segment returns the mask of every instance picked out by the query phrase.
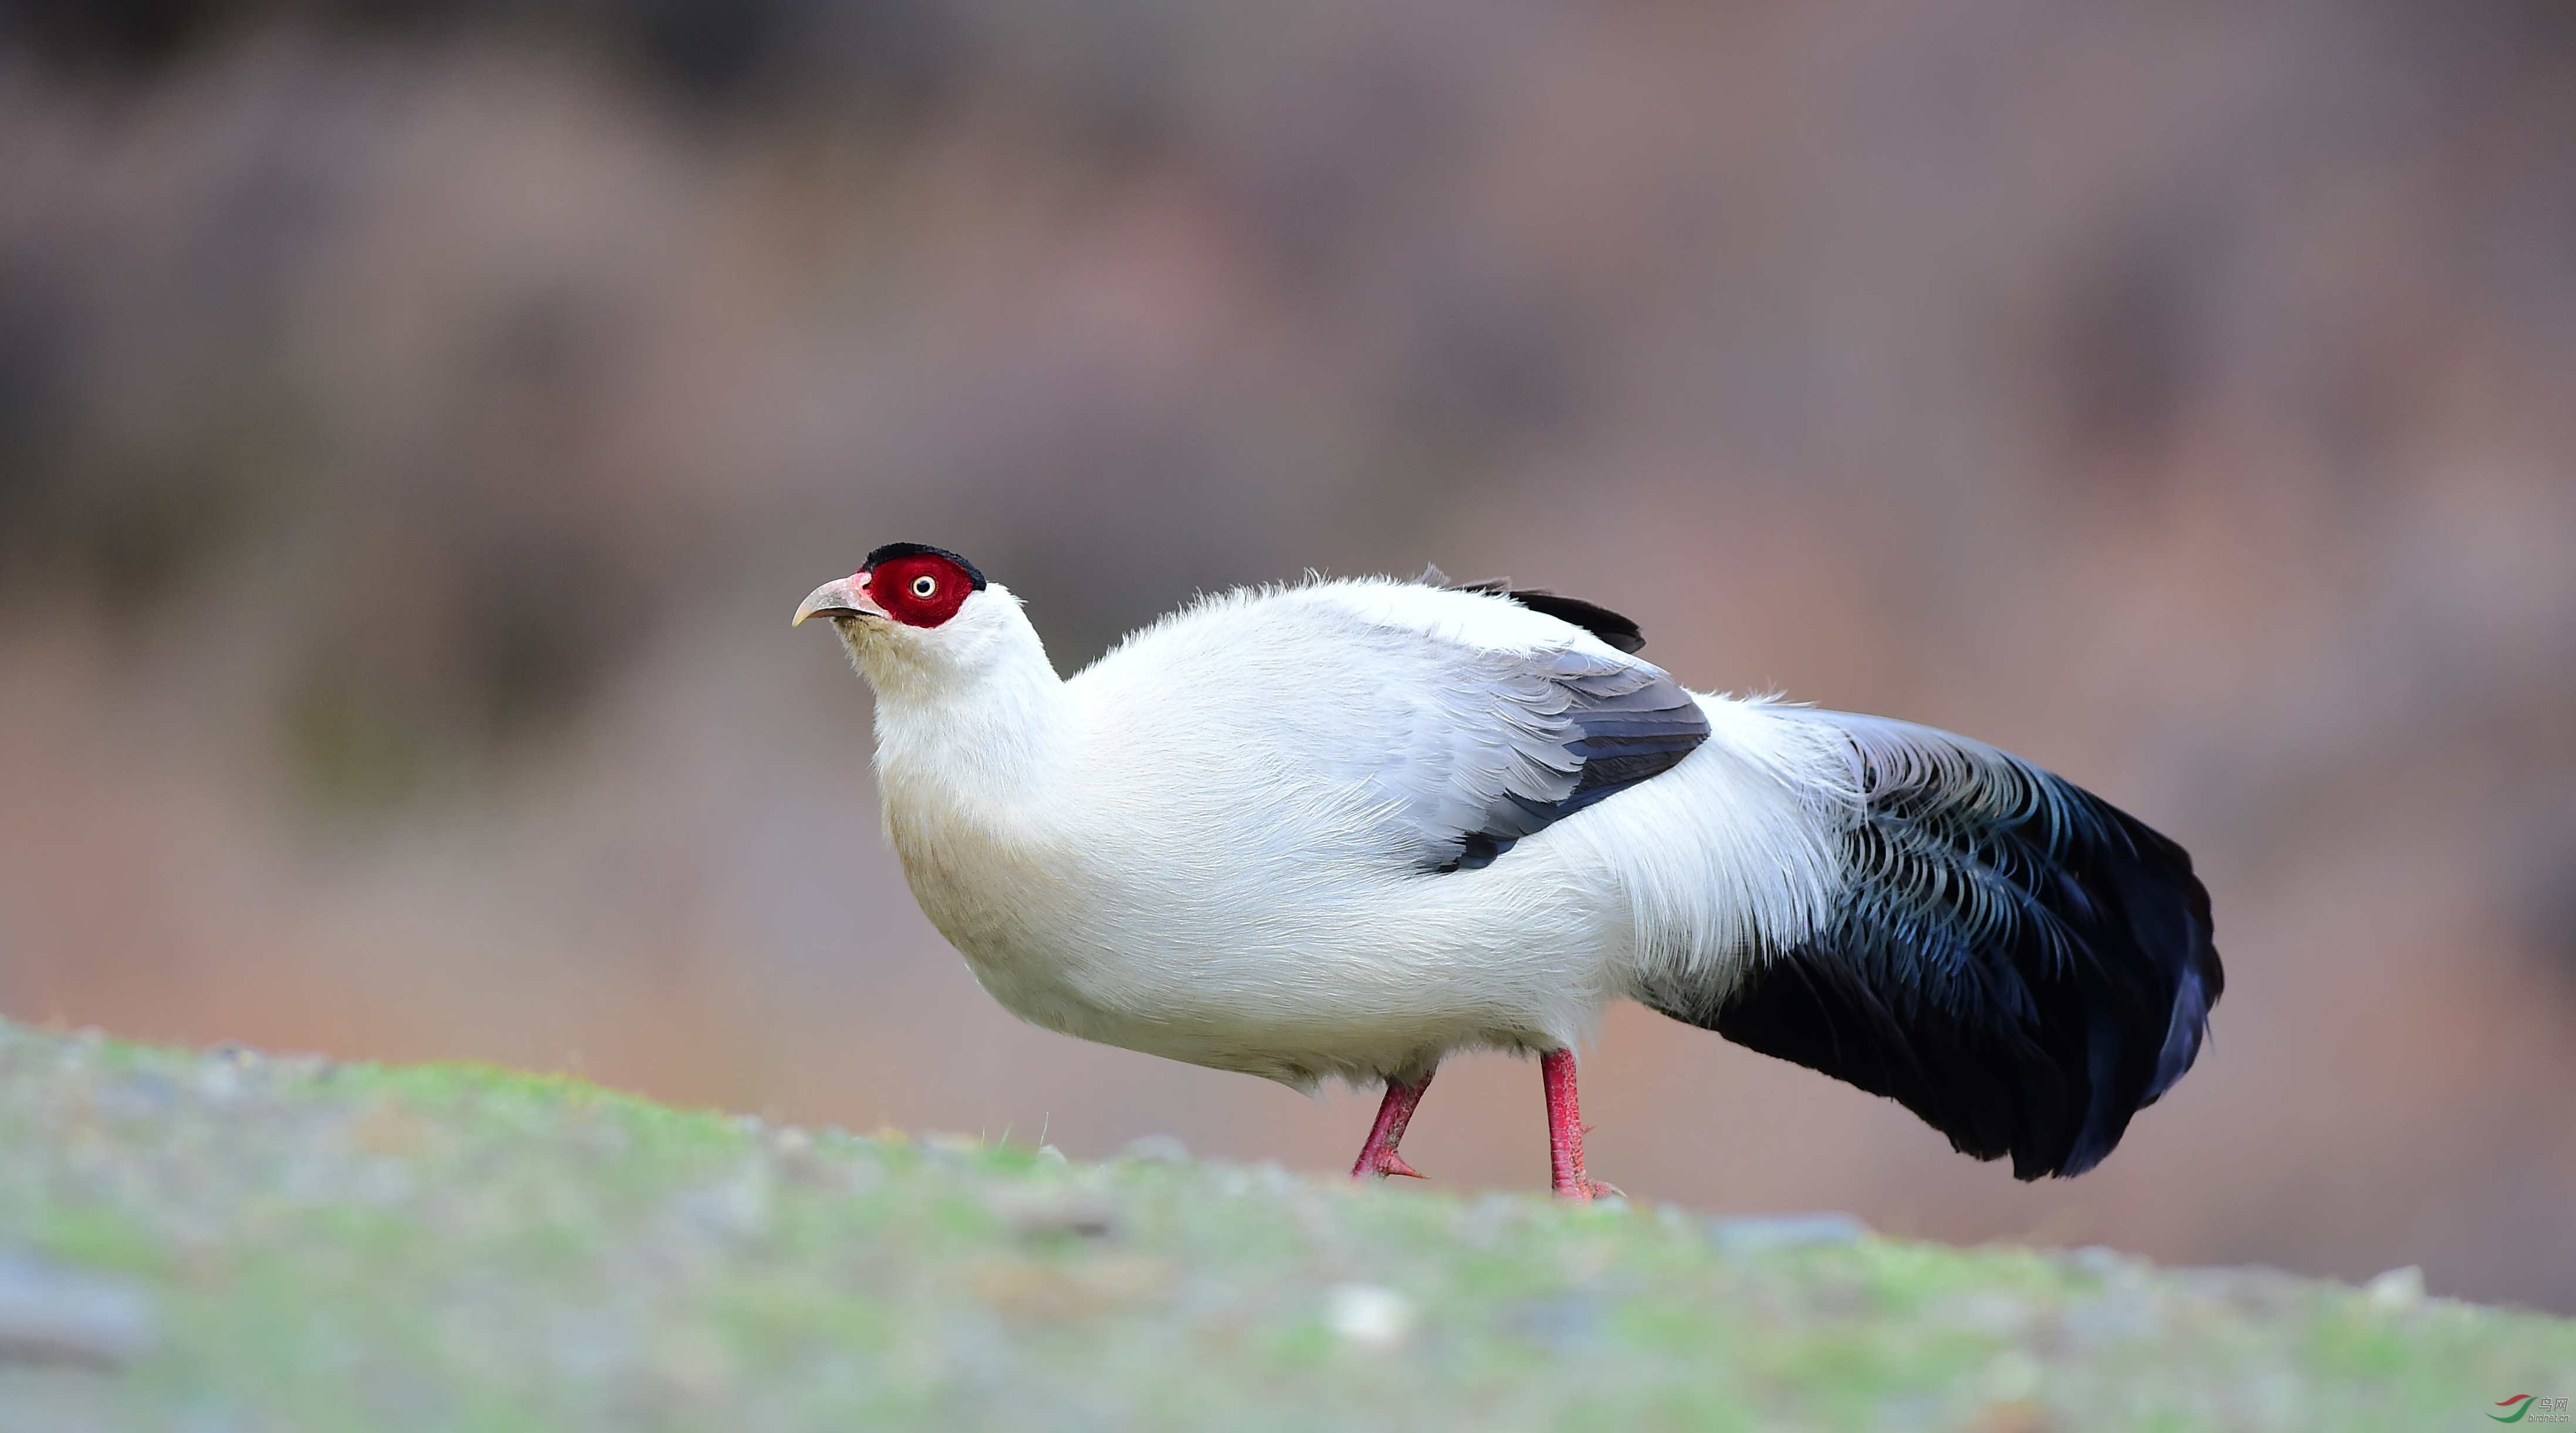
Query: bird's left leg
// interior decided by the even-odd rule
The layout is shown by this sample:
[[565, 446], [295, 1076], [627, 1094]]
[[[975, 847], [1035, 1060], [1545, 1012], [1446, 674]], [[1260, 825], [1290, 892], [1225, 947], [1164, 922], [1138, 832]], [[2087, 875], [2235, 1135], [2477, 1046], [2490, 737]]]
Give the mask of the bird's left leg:
[[1604, 1195], [1624, 1195], [1618, 1188], [1589, 1178], [1585, 1172], [1582, 1142], [1583, 1131], [1578, 1103], [1574, 1054], [1568, 1049], [1557, 1049], [1541, 1054], [1541, 1068], [1548, 1109], [1553, 1192], [1560, 1197], [1585, 1202]]
[[1412, 1081], [1390, 1076], [1386, 1082], [1386, 1091], [1374, 1125], [1351, 1173], [1355, 1181], [1377, 1176], [1423, 1177], [1398, 1156], [1397, 1146], [1434, 1073], [1428, 1069]]

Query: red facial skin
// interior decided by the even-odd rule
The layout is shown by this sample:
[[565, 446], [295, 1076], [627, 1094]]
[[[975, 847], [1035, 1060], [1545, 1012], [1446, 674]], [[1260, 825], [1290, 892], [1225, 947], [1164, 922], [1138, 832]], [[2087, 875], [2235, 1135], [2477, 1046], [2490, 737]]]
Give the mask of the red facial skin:
[[939, 556], [919, 554], [890, 558], [858, 576], [871, 598], [895, 621], [918, 628], [936, 628], [953, 617], [973, 590], [973, 578], [957, 564]]

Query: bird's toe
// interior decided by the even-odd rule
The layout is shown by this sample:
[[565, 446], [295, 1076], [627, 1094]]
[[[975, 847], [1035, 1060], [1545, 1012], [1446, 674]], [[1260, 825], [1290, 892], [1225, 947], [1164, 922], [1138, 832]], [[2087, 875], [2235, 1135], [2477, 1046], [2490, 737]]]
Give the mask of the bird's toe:
[[1353, 1172], [1358, 1179], [1397, 1177], [1423, 1179], [1427, 1177], [1415, 1170], [1393, 1150], [1380, 1150]]

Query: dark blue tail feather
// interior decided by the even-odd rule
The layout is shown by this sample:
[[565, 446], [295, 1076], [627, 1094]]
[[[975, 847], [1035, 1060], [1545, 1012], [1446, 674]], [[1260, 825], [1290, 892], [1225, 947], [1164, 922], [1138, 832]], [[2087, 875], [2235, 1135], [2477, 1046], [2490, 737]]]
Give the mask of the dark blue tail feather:
[[1842, 837], [1848, 882], [1825, 929], [1789, 948], [1756, 953], [1747, 975], [1727, 989], [1642, 991], [1649, 1005], [1749, 1046], [1896, 1099], [1981, 1160], [2011, 1154], [2017, 1178], [2080, 1175], [2112, 1152], [2135, 1112], [2160, 1096], [2193, 1064], [2225, 976], [2212, 940], [2208, 897], [2182, 848], [2090, 793], [2003, 753], [1928, 728], [1815, 711], [1792, 718], [1829, 722], [1849, 740], [1864, 807]]

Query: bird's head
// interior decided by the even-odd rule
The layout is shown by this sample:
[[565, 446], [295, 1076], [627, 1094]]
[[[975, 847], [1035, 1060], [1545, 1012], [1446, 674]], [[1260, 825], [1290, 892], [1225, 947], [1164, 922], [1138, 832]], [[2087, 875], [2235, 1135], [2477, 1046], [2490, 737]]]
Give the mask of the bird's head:
[[1017, 644], [1011, 639], [1029, 630], [1015, 599], [1003, 586], [989, 583], [976, 565], [956, 553], [919, 543], [897, 541], [871, 551], [855, 574], [819, 586], [796, 608], [795, 625], [815, 616], [830, 619], [859, 669], [882, 694], [900, 690], [945, 687], [969, 680]]

